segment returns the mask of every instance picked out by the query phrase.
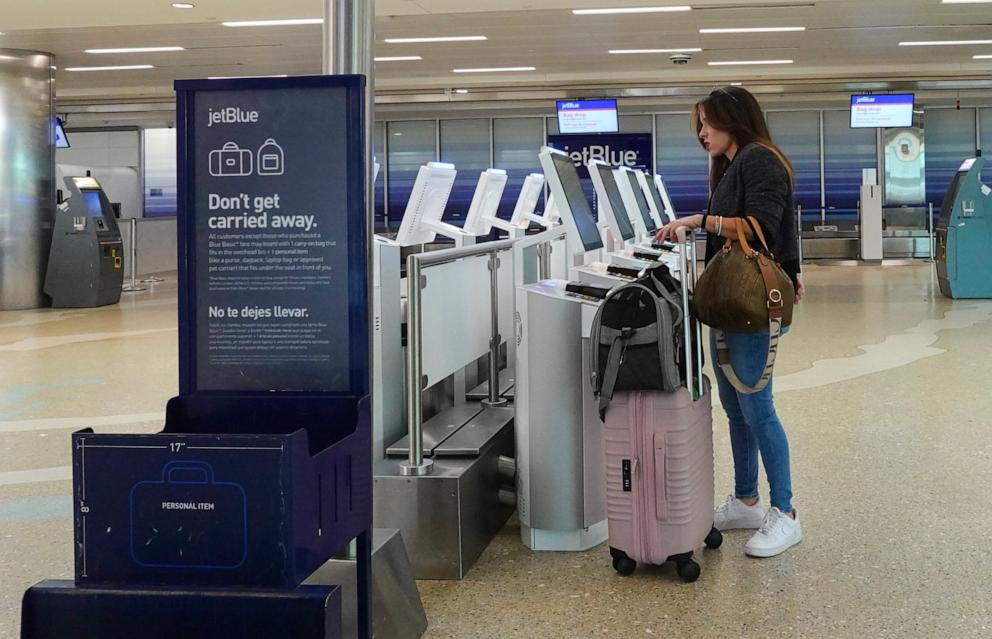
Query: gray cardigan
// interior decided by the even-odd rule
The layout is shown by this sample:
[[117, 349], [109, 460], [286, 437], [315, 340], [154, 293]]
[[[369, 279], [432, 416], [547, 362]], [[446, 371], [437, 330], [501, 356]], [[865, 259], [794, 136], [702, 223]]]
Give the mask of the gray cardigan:
[[[785, 168], [773, 151], [759, 144], [749, 144], [739, 150], [718, 183], [711, 196], [709, 210], [711, 216], [737, 217], [752, 216], [758, 220], [774, 257], [794, 281], [800, 270], [798, 256], [796, 223], [794, 216], [793, 186]], [[713, 258], [724, 244], [725, 239], [709, 233], [707, 239], [706, 262]], [[755, 240], [752, 247], [757, 248], [759, 243]]]

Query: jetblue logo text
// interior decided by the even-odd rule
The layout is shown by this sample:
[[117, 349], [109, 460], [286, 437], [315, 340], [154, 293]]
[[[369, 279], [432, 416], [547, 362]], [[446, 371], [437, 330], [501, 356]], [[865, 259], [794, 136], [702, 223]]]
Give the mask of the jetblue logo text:
[[208, 129], [215, 124], [223, 124], [257, 123], [259, 120], [259, 112], [252, 110], [246, 110], [236, 107], [228, 107], [216, 110], [212, 108], [208, 110]]
[[632, 167], [637, 166], [637, 152], [632, 150], [615, 151], [608, 145], [591, 145], [583, 148], [581, 151], [569, 151], [569, 155], [576, 166], [584, 165], [591, 160], [598, 160], [614, 166], [621, 165]]

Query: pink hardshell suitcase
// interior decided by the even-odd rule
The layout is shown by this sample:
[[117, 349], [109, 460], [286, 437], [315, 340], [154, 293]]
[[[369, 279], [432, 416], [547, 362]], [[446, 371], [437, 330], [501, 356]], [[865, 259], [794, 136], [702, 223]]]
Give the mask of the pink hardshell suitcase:
[[[622, 575], [632, 574], [638, 562], [659, 565], [669, 561], [676, 561], [678, 573], [685, 581], [694, 582], [699, 576], [699, 565], [692, 559], [694, 550], [704, 544], [709, 548], [719, 548], [723, 537], [713, 525], [714, 499], [712, 416], [709, 382], [701, 372], [693, 376], [692, 348], [688, 348], [685, 373], [688, 386], [671, 393], [659, 391], [616, 392], [606, 412], [603, 433], [606, 464], [609, 540], [613, 566]], [[685, 317], [689, 317], [688, 309], [690, 241], [682, 245], [681, 274]], [[701, 331], [698, 322], [685, 322], [685, 344], [692, 344], [692, 334], [695, 330], [696, 360], [701, 362]], [[693, 253], [692, 276], [696, 267]]]

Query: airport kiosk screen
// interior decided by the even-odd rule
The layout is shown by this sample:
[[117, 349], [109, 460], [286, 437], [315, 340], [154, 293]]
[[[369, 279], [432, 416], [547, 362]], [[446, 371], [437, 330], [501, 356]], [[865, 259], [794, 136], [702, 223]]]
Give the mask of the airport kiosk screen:
[[66, 135], [60, 118], [56, 117], [54, 120], [54, 138], [55, 148], [59, 149], [70, 148], [70, 144]]
[[557, 101], [557, 110], [559, 129], [560, 134], [591, 133], [615, 133], [619, 131], [616, 100], [610, 99], [606, 100], [585, 100]]
[[596, 165], [608, 197], [609, 203], [620, 230], [622, 239], [626, 241], [634, 238], [635, 232], [630, 220], [614, 177], [612, 169], [608, 166], [604, 165]]
[[602, 240], [586, 196], [581, 184], [574, 163], [568, 155], [552, 154], [552, 160], [554, 164], [566, 198], [567, 204], [571, 211], [572, 217], [584, 248], [587, 251], [595, 250], [603, 247]]
[[643, 191], [640, 187], [639, 181], [635, 172], [631, 171], [623, 171], [629, 181], [643, 221], [648, 232], [653, 232], [658, 229], [650, 213], [649, 206], [644, 196]]
[[103, 209], [99, 191], [86, 190], [81, 191], [88, 215], [93, 218], [103, 218]]
[[648, 190], [651, 196], [657, 210], [664, 220], [666, 214], [666, 209], [658, 191], [657, 185], [653, 183], [651, 176], [647, 176]]
[[911, 127], [913, 123], [914, 94], [893, 94], [889, 95], [851, 95], [850, 128], [898, 128]]

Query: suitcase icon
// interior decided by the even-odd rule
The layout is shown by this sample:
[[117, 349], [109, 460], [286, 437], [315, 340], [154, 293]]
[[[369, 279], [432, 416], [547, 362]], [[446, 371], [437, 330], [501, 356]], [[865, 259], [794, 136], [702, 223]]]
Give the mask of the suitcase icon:
[[140, 566], [155, 568], [234, 569], [240, 567], [247, 557], [247, 497], [241, 486], [232, 482], [216, 482], [212, 465], [204, 461], [171, 461], [162, 468], [161, 480], [137, 482], [130, 491], [130, 542], [132, 559]]
[[215, 177], [244, 176], [251, 175], [253, 170], [253, 155], [251, 151], [242, 149], [234, 142], [226, 142], [221, 149], [212, 150], [209, 155], [209, 174]]

